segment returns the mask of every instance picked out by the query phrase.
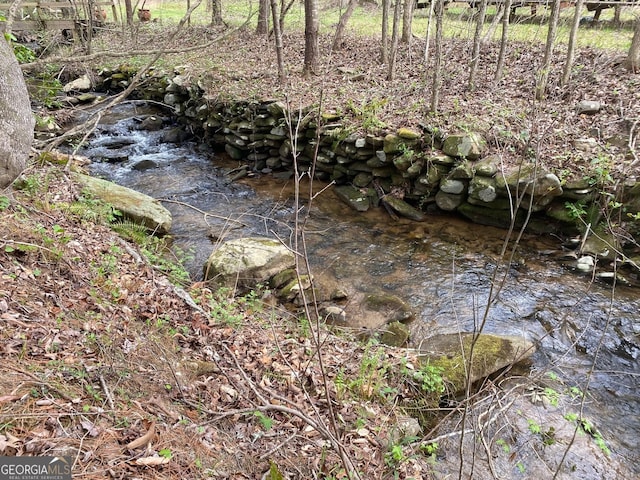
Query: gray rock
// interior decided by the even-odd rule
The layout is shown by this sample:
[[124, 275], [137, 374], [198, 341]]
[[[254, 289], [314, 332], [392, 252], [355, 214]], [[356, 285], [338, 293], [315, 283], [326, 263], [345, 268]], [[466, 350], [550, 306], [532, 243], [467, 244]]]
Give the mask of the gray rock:
[[352, 186], [344, 185], [342, 186], [338, 186], [333, 189], [338, 198], [355, 210], [361, 212], [367, 211], [371, 205], [371, 193], [354, 187]]
[[110, 204], [129, 218], [138, 223], [144, 225], [154, 233], [165, 234], [169, 232], [172, 222], [171, 213], [161, 205], [159, 201], [147, 195], [105, 180], [73, 172], [73, 178], [93, 195]]
[[250, 237], [228, 241], [212, 252], [203, 268], [205, 280], [213, 282], [216, 286], [233, 288], [250, 289], [261, 283], [268, 283], [271, 278], [280, 272], [295, 267], [295, 258], [293, 252], [280, 242], [269, 238]]
[[469, 184], [468, 193], [470, 197], [481, 201], [487, 203], [494, 201], [497, 197], [497, 194], [495, 186], [495, 182], [492, 178], [477, 176], [475, 176]]
[[583, 100], [577, 104], [576, 109], [578, 114], [593, 115], [597, 113], [601, 110], [602, 106], [601, 102], [597, 101]]
[[464, 195], [458, 194], [452, 194], [439, 191], [435, 197], [436, 204], [441, 210], [448, 211], [454, 211], [461, 205], [464, 200]]
[[476, 160], [482, 156], [487, 146], [486, 142], [480, 134], [476, 133], [464, 133], [446, 136], [442, 149], [445, 154], [459, 158], [465, 158], [471, 160]]
[[527, 360], [536, 350], [535, 345], [521, 336], [503, 336], [488, 334], [480, 334], [474, 346], [474, 352], [471, 364], [469, 364], [469, 355], [474, 333], [461, 333], [459, 334], [443, 334], [430, 337], [421, 341], [420, 347], [421, 360], [443, 370], [442, 375], [451, 386], [455, 393], [463, 391], [466, 385], [468, 370], [471, 383], [482, 379], [506, 367]]
[[422, 212], [401, 199], [390, 195], [383, 197], [382, 201], [400, 215], [406, 218], [417, 221], [424, 221], [425, 216]]
[[70, 82], [63, 86], [63, 91], [67, 93], [73, 91], [81, 92], [85, 92], [90, 90], [92, 86], [91, 80], [88, 75], [84, 75]]
[[457, 179], [446, 178], [441, 181], [440, 186], [440, 190], [445, 193], [452, 194], [460, 194], [464, 191], [466, 187], [465, 182]]

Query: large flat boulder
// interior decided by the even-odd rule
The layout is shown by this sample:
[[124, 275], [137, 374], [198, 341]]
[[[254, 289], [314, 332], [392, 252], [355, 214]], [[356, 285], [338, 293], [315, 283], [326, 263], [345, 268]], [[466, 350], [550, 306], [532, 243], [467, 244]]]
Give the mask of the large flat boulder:
[[523, 337], [506, 335], [480, 334], [474, 348], [471, 365], [469, 369], [469, 358], [474, 334], [466, 332], [455, 334], [442, 334], [427, 338], [421, 342], [420, 354], [423, 361], [442, 369], [442, 376], [454, 392], [459, 393], [465, 390], [468, 370], [472, 383], [487, 377], [507, 367], [528, 359], [535, 351], [535, 345]]
[[219, 287], [240, 288], [254, 288], [258, 283], [266, 284], [273, 277], [280, 272], [295, 267], [295, 258], [294, 253], [280, 242], [272, 239], [260, 237], [247, 237], [228, 241], [213, 251], [204, 266], [204, 278]]
[[172, 214], [155, 199], [147, 195], [102, 179], [78, 173], [73, 173], [74, 179], [92, 195], [110, 204], [128, 218], [147, 227], [153, 232], [159, 234], [165, 234], [169, 232], [172, 222]]

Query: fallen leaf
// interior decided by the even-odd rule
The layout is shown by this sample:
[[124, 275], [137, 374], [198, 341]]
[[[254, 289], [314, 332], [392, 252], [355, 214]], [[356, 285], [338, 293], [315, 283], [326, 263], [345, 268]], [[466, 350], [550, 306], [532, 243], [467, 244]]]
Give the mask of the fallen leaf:
[[91, 421], [87, 420], [82, 420], [81, 423], [82, 426], [87, 432], [91, 437], [95, 437], [99, 435], [100, 431], [100, 429], [94, 425]]
[[148, 431], [142, 436], [130, 442], [127, 446], [128, 449], [135, 449], [145, 445], [152, 439], [155, 433], [155, 423], [152, 423], [150, 426]]

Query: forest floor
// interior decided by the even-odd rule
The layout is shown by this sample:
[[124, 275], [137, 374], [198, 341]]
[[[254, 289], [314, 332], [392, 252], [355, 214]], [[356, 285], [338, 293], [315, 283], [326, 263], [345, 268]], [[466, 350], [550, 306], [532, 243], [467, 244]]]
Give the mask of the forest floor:
[[[406, 441], [397, 433], [404, 416], [403, 405], [424, 401], [422, 390], [412, 374], [415, 362], [411, 352], [358, 344], [347, 333], [336, 335], [294, 318], [262, 292], [234, 299], [188, 281], [176, 288], [158, 266], [158, 243], [148, 240], [138, 247], [104, 225], [111, 211], [84, 196], [59, 165], [35, 165], [23, 174], [14, 191], [0, 192], [3, 227], [0, 236], [0, 416], [0, 454], [72, 456], [78, 478], [346, 478], [345, 467], [360, 472], [361, 478], [428, 478], [438, 459], [426, 442]], [[211, 98], [285, 98], [293, 105], [319, 104], [377, 129], [426, 124], [447, 130], [480, 130], [508, 160], [532, 154], [549, 167], [576, 177], [605, 162], [612, 174], [637, 175], [627, 168], [636, 158], [617, 137], [635, 138], [640, 108], [640, 77], [623, 69], [619, 56], [592, 50], [578, 52], [571, 85], [559, 86], [562, 56], [556, 56], [545, 102], [533, 101], [536, 65], [541, 61], [541, 46], [511, 45], [503, 80], [492, 82], [496, 45], [484, 45], [475, 91], [466, 91], [469, 42], [447, 41], [439, 114], [428, 113], [431, 69], [422, 64], [424, 46], [420, 40], [400, 47], [394, 81], [386, 80], [386, 69], [377, 62], [378, 46], [372, 39], [348, 37], [343, 49], [328, 56], [329, 38], [322, 38], [320, 76], [302, 77], [302, 35], [285, 34], [286, 85], [278, 84], [274, 50], [266, 40], [245, 31], [231, 33], [208, 50], [164, 57], [162, 66], [185, 65], [195, 75], [205, 74]], [[117, 48], [156, 49], [167, 33], [152, 23], [141, 30], [133, 43]], [[200, 44], [217, 34], [200, 26], [181, 33], [179, 45]], [[584, 99], [601, 101], [605, 107], [595, 116], [577, 115], [576, 103]], [[595, 137], [594, 152], [576, 151], [575, 139]], [[96, 44], [112, 42], [106, 34]], [[427, 441], [435, 435], [422, 431]]]

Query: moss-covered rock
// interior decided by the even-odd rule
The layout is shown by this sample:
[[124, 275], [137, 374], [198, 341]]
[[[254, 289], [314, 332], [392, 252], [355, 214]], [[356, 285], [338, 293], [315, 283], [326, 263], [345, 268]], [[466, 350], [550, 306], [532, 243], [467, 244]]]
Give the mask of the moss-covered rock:
[[387, 345], [394, 347], [401, 347], [407, 344], [410, 334], [409, 327], [397, 321], [388, 324], [382, 329], [382, 333], [379, 338], [381, 343]]
[[477, 338], [471, 357], [471, 350], [474, 334], [470, 333], [436, 335], [421, 342], [421, 360], [437, 368], [442, 369], [442, 375], [453, 392], [458, 393], [465, 390], [467, 379], [467, 372], [472, 383], [487, 377], [508, 366], [522, 362], [530, 357], [535, 351], [535, 345], [521, 336], [502, 336], [487, 334], [480, 334]]
[[459, 158], [464, 158], [470, 160], [476, 160], [481, 157], [487, 147], [487, 144], [484, 138], [479, 133], [475, 133], [471, 133], [453, 134], [446, 137], [444, 141], [442, 149], [445, 154]]
[[293, 268], [295, 263], [295, 258], [293, 253], [279, 241], [267, 238], [257, 237], [248, 237], [228, 241], [212, 252], [203, 268], [205, 280], [212, 282], [218, 287], [241, 288], [251, 288], [260, 283], [266, 284], [277, 274], [282, 271]]

